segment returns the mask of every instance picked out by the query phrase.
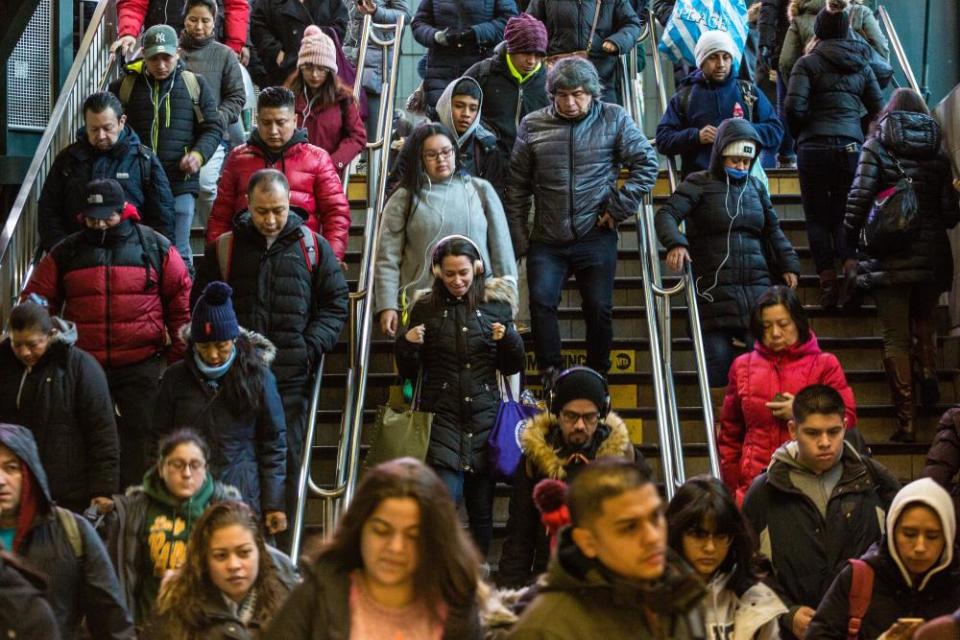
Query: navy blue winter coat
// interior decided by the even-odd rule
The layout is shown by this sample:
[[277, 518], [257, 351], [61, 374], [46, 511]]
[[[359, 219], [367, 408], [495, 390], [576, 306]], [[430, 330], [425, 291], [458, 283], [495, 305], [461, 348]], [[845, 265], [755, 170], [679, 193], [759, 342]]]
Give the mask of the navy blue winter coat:
[[[490, 55], [494, 47], [502, 41], [504, 28], [508, 19], [518, 14], [515, 0], [422, 0], [412, 22], [413, 35], [417, 42], [427, 48], [424, 82], [428, 106], [434, 107], [449, 82], [463, 75], [472, 65]], [[469, 28], [473, 30], [473, 42], [444, 46], [436, 43], [434, 36], [439, 31], [449, 29], [448, 33]]]
[[99, 151], [89, 143], [85, 128], [78, 129], [76, 141], [58, 154], [45, 182], [38, 204], [38, 228], [43, 249], [49, 251], [54, 245], [83, 227], [77, 217], [84, 205], [83, 197], [87, 183], [94, 179], [109, 178], [117, 180], [124, 189], [126, 201], [134, 206], [141, 215], [143, 222], [172, 241], [174, 228], [174, 200], [168, 178], [157, 156], [144, 145], [131, 127], [125, 126], [115, 145], [105, 152]]
[[[712, 145], [699, 142], [699, 130], [708, 125], [717, 126], [726, 119], [734, 117], [735, 108], [738, 103], [745, 119], [751, 113], [742, 95], [736, 79], [731, 73], [722, 84], [711, 83], [698, 69], [681, 82], [681, 87], [671, 99], [667, 109], [657, 126], [656, 141], [658, 150], [665, 155], [680, 155], [683, 178], [695, 171], [702, 171], [710, 168]], [[773, 107], [762, 91], [754, 85], [754, 94], [757, 98], [753, 106], [751, 122], [763, 147], [777, 150], [784, 132], [784, 128]], [[682, 103], [682, 96], [689, 91], [685, 112]]]
[[187, 354], [183, 360], [172, 365], [164, 372], [157, 401], [154, 428], [158, 439], [178, 428], [188, 426], [199, 431], [211, 447], [210, 472], [223, 483], [237, 488], [248, 506], [261, 513], [284, 510], [284, 484], [286, 476], [286, 425], [282, 403], [274, 376], [269, 369], [276, 352], [272, 343], [258, 334], [243, 330], [236, 343], [237, 355], [231, 368], [239, 368], [242, 362], [261, 370], [263, 377], [263, 388], [257, 409], [239, 408], [225, 392], [231, 380], [210, 381], [198, 368], [194, 359], [193, 342], [188, 340]]

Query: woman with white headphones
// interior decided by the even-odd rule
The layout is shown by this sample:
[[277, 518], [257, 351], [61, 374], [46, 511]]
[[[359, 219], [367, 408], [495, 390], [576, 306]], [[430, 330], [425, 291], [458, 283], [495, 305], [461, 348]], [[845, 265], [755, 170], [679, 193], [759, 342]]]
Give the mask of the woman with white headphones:
[[516, 303], [515, 289], [501, 278], [482, 279], [485, 267], [477, 244], [464, 236], [454, 235], [442, 239], [434, 250], [431, 262], [433, 288], [417, 293], [412, 304], [409, 322], [397, 338], [395, 355], [399, 373], [405, 378], [418, 380], [420, 410], [434, 413], [427, 460], [445, 483], [456, 503], [465, 502], [472, 535], [481, 553], [487, 555], [492, 535], [492, 516], [495, 481], [488, 470], [487, 442], [498, 412], [500, 395], [496, 373], [506, 376], [520, 372], [524, 366], [525, 354], [523, 343], [513, 324], [513, 307]]

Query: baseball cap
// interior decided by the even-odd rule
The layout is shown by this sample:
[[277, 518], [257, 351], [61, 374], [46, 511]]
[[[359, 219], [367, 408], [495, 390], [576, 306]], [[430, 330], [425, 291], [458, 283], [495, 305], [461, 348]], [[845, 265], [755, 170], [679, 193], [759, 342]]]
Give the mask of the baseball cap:
[[176, 31], [169, 25], [162, 24], [152, 26], [146, 31], [143, 41], [143, 55], [145, 59], [161, 53], [173, 55], [177, 54], [178, 44], [178, 39]]
[[97, 219], [106, 219], [115, 213], [121, 211], [125, 204], [125, 195], [121, 186], [115, 179], [96, 179], [87, 184], [85, 201], [86, 205], [82, 216]]

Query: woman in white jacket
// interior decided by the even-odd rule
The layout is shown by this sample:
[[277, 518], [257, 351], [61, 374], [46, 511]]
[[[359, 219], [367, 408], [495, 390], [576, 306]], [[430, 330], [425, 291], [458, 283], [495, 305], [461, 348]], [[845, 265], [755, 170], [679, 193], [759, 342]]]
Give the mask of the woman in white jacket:
[[749, 524], [738, 509], [729, 491], [719, 480], [706, 476], [698, 476], [689, 480], [678, 490], [667, 510], [669, 546], [689, 563], [707, 586], [707, 593], [701, 605], [708, 638], [730, 638], [734, 640], [780, 640], [778, 618], [789, 611], [776, 593], [759, 579], [755, 573], [757, 542]]

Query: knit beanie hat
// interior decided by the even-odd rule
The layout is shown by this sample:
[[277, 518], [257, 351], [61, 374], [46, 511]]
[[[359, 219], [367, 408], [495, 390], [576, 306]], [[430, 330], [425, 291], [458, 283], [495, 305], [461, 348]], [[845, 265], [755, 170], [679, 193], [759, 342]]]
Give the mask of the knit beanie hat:
[[298, 55], [298, 68], [308, 64], [329, 68], [335, 75], [338, 71], [335, 46], [331, 38], [326, 35], [317, 25], [310, 25], [305, 29], [300, 49]]
[[740, 51], [727, 31], [711, 30], [703, 33], [698, 40], [696, 44], [694, 53], [696, 62], [698, 68], [702, 67], [704, 61], [713, 54], [719, 52], [725, 52], [730, 54], [733, 59], [737, 59], [740, 55]]
[[596, 405], [598, 410], [602, 413], [607, 404], [608, 392], [607, 386], [599, 373], [586, 367], [573, 367], [559, 374], [553, 386], [551, 403], [549, 409], [552, 414], [558, 414], [568, 402], [580, 399], [590, 400]]
[[816, 17], [814, 27], [814, 34], [819, 40], [836, 39], [843, 39], [847, 37], [849, 30], [850, 22], [848, 14], [844, 11], [830, 11], [826, 7], [820, 10]]
[[538, 53], [545, 54], [547, 50], [548, 37], [545, 25], [531, 14], [523, 13], [509, 19], [504, 30], [504, 39], [507, 45], [507, 53]]
[[191, 321], [191, 337], [194, 342], [219, 342], [233, 340], [239, 336], [239, 324], [231, 302], [232, 288], [224, 282], [214, 281], [208, 284], [194, 306]]
[[721, 156], [726, 157], [730, 156], [737, 157], [755, 158], [757, 151], [757, 144], [752, 140], [745, 139], [741, 140], [735, 140], [726, 145], [721, 152]]

